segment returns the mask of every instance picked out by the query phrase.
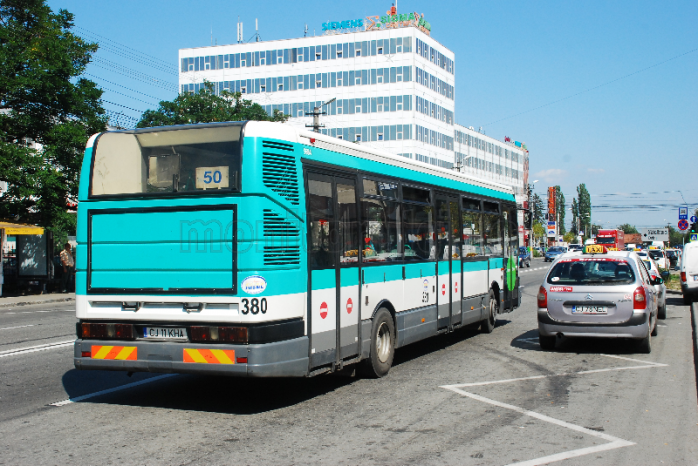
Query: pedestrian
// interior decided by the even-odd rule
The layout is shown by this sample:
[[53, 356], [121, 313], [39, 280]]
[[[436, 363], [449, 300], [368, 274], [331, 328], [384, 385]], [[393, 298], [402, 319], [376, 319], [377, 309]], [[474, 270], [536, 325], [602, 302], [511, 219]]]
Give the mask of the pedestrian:
[[67, 293], [71, 289], [74, 266], [74, 260], [71, 251], [71, 245], [67, 242], [64, 247], [60, 254], [60, 258], [63, 269], [63, 273], [61, 279], [61, 287], [63, 293]]

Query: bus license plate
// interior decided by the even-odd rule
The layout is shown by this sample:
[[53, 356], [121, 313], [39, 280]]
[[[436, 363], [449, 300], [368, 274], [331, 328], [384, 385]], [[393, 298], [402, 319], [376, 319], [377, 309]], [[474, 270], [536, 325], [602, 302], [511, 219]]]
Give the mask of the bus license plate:
[[579, 305], [581, 306], [572, 306], [572, 313], [589, 314], [607, 314], [607, 308], [608, 307], [604, 306]]
[[187, 333], [185, 328], [159, 327], [143, 327], [143, 338], [164, 339], [175, 339], [179, 340], [183, 339], [187, 339]]

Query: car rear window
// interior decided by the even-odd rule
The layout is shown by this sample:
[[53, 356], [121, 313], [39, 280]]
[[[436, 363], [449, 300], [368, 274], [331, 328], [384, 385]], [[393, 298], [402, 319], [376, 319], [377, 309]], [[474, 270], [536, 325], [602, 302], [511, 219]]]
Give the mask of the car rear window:
[[594, 258], [592, 259], [578, 259], [562, 260], [555, 265], [548, 276], [547, 283], [555, 285], [625, 285], [635, 283], [635, 278], [633, 270], [629, 262], [625, 260], [610, 259], [604, 258]]
[[649, 253], [650, 257], [651, 257], [656, 260], [663, 258], [663, 254], [661, 251], [655, 250], [650, 250]]

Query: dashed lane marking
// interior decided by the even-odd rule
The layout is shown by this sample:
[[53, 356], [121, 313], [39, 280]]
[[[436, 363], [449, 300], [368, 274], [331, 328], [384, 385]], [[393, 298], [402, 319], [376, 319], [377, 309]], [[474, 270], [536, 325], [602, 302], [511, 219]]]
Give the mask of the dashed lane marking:
[[29, 325], [16, 326], [12, 327], [0, 328], [0, 331], [5, 330], [19, 329], [22, 328], [32, 327], [35, 325], [31, 324]]
[[[518, 466], [530, 466], [548, 464], [554, 462], [600, 452], [635, 445], [633, 442], [573, 424], [516, 406], [504, 403], [465, 391], [463, 388], [487, 385], [509, 383], [521, 381], [566, 376], [635, 369], [643, 369], [669, 366], [665, 364], [613, 355], [601, 354], [606, 357], [642, 363], [643, 365], [599, 369], [558, 374], [534, 376], [493, 381], [448, 385], [440, 386], [458, 394], [488, 404], [517, 412], [521, 414], [608, 441], [609, 443], [559, 453], [522, 462], [512, 463]], [[516, 340], [526, 342], [530, 344], [537, 344], [537, 338], [525, 338]]]
[[131, 388], [178, 375], [179, 374], [166, 374], [164, 375], [156, 376], [143, 380], [96, 392], [57, 402], [48, 405], [51, 406], [59, 407], [78, 402], [91, 398]]
[[0, 358], [15, 356], [36, 352], [66, 347], [74, 344], [75, 340], [71, 340], [69, 341], [65, 341], [35, 346], [4, 351], [0, 352]]

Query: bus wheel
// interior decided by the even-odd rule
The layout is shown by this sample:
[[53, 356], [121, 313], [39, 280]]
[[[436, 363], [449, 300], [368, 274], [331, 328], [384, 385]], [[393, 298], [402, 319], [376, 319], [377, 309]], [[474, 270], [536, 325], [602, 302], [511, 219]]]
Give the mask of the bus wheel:
[[378, 378], [383, 377], [387, 375], [392, 365], [395, 351], [395, 329], [393, 320], [389, 311], [384, 308], [380, 308], [374, 318], [371, 332], [371, 349], [369, 358], [363, 362], [362, 374], [369, 377]]
[[481, 332], [491, 334], [495, 327], [496, 322], [496, 318], [498, 311], [498, 303], [495, 297], [494, 291], [490, 290], [489, 296], [489, 300], [488, 313], [487, 318], [481, 322]]

